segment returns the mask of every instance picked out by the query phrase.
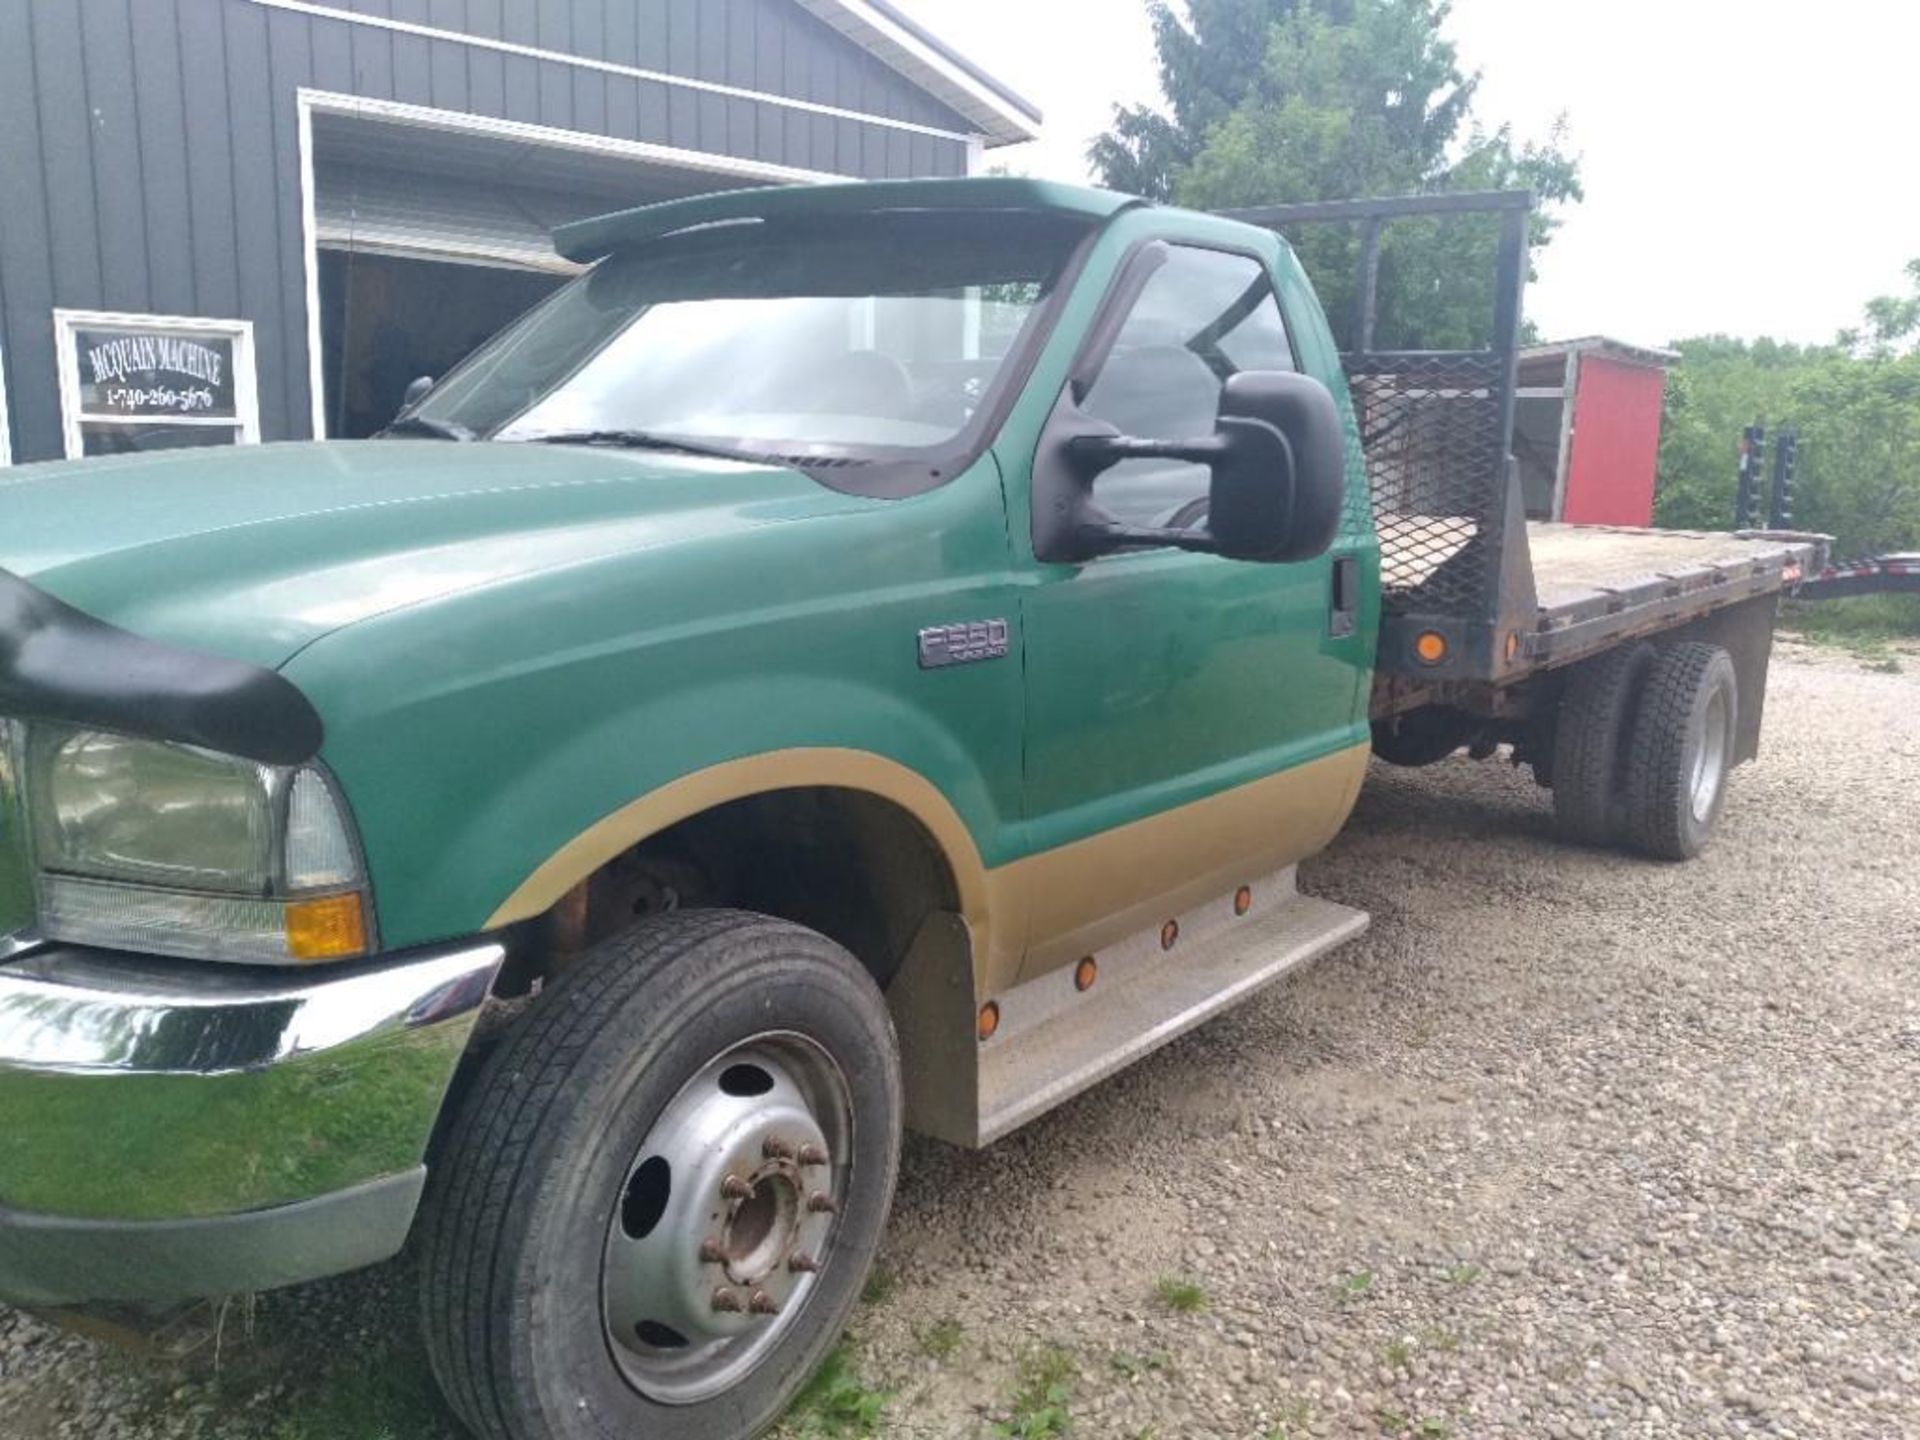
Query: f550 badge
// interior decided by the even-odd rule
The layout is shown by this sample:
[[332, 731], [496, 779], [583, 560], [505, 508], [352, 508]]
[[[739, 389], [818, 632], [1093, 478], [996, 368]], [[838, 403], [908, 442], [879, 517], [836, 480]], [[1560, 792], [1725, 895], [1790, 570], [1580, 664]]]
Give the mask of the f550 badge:
[[1009, 651], [1009, 625], [1005, 618], [997, 618], [924, 628], [918, 634], [919, 666], [924, 669], [936, 668], [1006, 657]]

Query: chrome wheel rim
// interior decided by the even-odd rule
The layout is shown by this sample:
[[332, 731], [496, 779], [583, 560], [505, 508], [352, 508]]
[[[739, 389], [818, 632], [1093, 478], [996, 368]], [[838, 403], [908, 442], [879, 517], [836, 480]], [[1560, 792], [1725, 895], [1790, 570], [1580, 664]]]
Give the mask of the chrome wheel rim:
[[1730, 743], [1730, 711], [1725, 690], [1716, 688], [1710, 696], [1704, 718], [1703, 733], [1696, 751], [1690, 789], [1691, 809], [1694, 820], [1705, 823], [1710, 817], [1722, 785]]
[[703, 1066], [664, 1108], [629, 1165], [609, 1222], [604, 1251], [602, 1291], [603, 1322], [611, 1354], [630, 1384], [648, 1397], [667, 1404], [697, 1404], [739, 1383], [769, 1354], [805, 1307], [830, 1259], [851, 1162], [852, 1104], [846, 1079], [832, 1057], [813, 1041], [790, 1033], [766, 1033], [735, 1045]]

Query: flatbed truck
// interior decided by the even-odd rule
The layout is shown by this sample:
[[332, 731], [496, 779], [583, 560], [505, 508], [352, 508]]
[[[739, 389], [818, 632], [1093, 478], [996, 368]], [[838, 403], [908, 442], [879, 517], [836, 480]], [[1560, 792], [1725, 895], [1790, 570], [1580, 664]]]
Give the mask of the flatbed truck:
[[[1364, 913], [1297, 890], [1294, 871], [1346, 822], [1374, 752], [1403, 765], [1507, 748], [1547, 786], [1569, 836], [1681, 860], [1707, 843], [1736, 763], [1755, 754], [1776, 600], [1824, 558], [1819, 537], [1603, 531], [1525, 525], [1508, 461], [1528, 210], [1524, 196], [1447, 197], [1210, 216], [1045, 182], [989, 178], [758, 190], [673, 201], [563, 228], [556, 244], [586, 272], [424, 392], [380, 440], [183, 451], [22, 468], [0, 474], [0, 1298], [45, 1309], [156, 1303], [291, 1284], [414, 1251], [428, 1354], [454, 1411], [493, 1440], [751, 1436], [770, 1426], [834, 1341], [860, 1294], [892, 1196], [903, 1128], [985, 1145], [1365, 928]], [[1501, 227], [1493, 343], [1473, 352], [1381, 352], [1368, 333], [1379, 229], [1400, 217], [1479, 208]], [[1329, 220], [1362, 227], [1359, 324], [1344, 356], [1283, 233]]]

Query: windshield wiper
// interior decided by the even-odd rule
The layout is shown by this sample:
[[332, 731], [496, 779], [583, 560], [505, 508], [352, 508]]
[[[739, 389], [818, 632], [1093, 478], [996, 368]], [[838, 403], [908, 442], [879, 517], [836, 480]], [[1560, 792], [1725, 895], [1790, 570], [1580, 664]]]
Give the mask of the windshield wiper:
[[474, 432], [466, 426], [451, 422], [441, 421], [416, 415], [402, 415], [378, 432], [381, 437], [399, 434], [418, 434], [451, 441], [470, 442], [476, 439]]
[[779, 458], [755, 455], [738, 450], [636, 429], [594, 429], [589, 430], [540, 432], [518, 437], [532, 443], [590, 445], [670, 451], [700, 456], [733, 460], [760, 461]]

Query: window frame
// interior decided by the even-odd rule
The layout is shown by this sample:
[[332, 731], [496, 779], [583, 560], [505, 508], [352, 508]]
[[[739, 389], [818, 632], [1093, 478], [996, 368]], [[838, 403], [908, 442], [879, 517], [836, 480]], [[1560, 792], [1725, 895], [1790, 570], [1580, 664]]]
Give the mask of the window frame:
[[7, 387], [7, 373], [4, 343], [0, 341], [0, 468], [11, 467], [13, 460], [10, 414]]
[[[234, 445], [261, 444], [257, 367], [252, 320], [58, 308], [53, 311], [64, 458], [85, 459], [83, 425], [98, 424], [206, 429], [234, 433]], [[117, 328], [167, 334], [216, 335], [231, 341], [235, 413], [232, 417], [165, 415], [121, 416], [83, 413], [80, 406], [81, 391], [77, 331], [89, 327]]]
[[[1295, 329], [1282, 295], [1277, 273], [1268, 256], [1252, 247], [1216, 240], [1195, 238], [1164, 232], [1141, 237], [1130, 245], [1117, 264], [1113, 276], [1088, 328], [1082, 350], [1070, 366], [1063, 396], [1078, 410], [1096, 387], [1132, 311], [1159, 270], [1170, 261], [1171, 252], [1181, 249], [1218, 253], [1251, 261], [1265, 280], [1278, 314], [1294, 373], [1303, 373]], [[1180, 552], [1165, 546], [1116, 551], [1096, 557], [1090, 563]], [[1162, 257], [1147, 263], [1157, 248]], [[1154, 439], [1172, 439], [1184, 437], [1140, 437]]]

